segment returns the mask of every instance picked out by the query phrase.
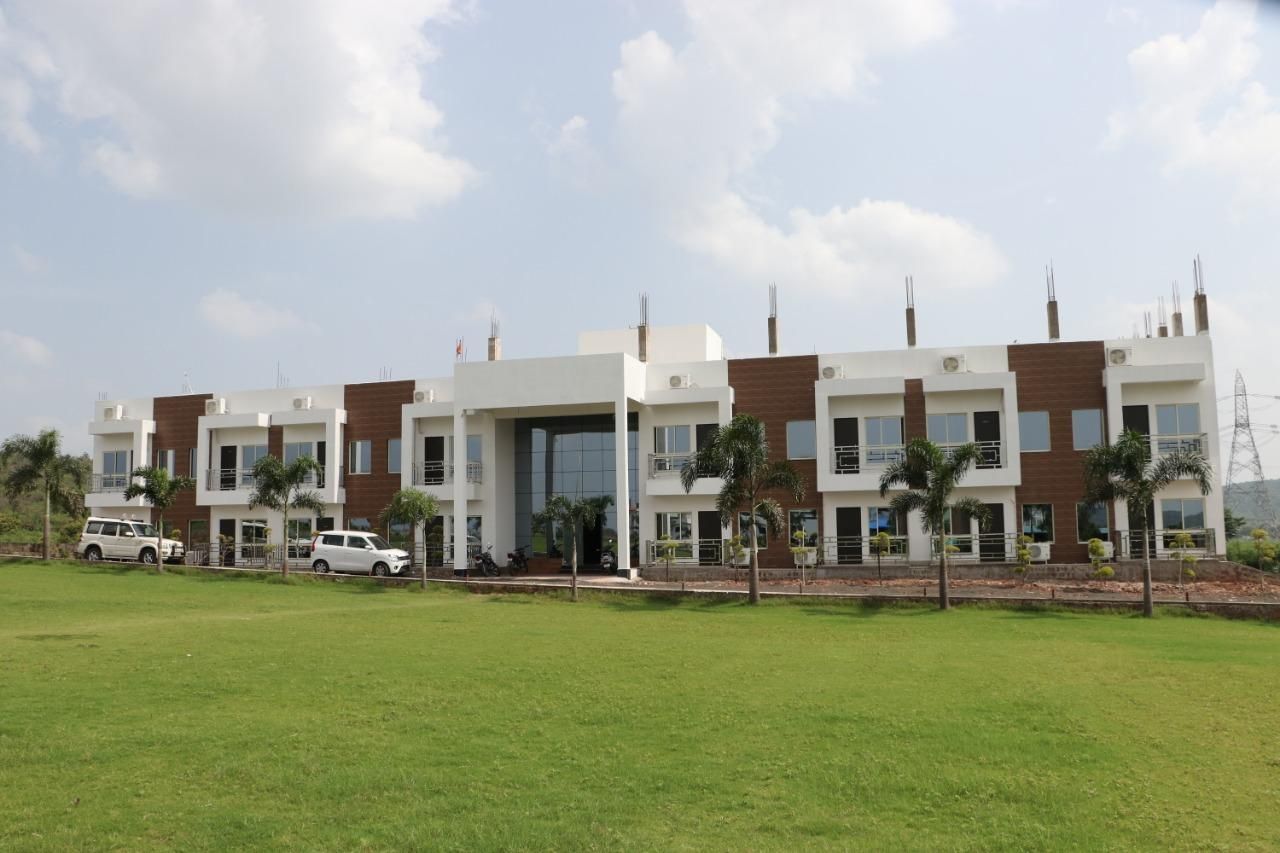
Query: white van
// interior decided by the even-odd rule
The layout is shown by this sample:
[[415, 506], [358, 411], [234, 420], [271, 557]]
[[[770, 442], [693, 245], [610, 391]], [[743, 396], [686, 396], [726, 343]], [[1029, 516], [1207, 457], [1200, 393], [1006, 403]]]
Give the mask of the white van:
[[[156, 528], [150, 523], [125, 519], [90, 517], [86, 522], [84, 530], [76, 548], [76, 555], [89, 561], [116, 560], [156, 564]], [[165, 538], [160, 540], [165, 562], [181, 562], [185, 556], [184, 544], [180, 541]]]
[[379, 535], [367, 532], [335, 530], [318, 533], [312, 541], [311, 557], [313, 570], [317, 573], [337, 572], [371, 574], [377, 576], [397, 576], [407, 573], [411, 565], [410, 555], [406, 551], [394, 548]]

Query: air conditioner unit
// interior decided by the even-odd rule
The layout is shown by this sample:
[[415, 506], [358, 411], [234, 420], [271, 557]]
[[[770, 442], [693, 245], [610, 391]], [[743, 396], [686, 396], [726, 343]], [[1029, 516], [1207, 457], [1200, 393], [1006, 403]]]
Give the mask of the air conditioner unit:
[[304, 397], [293, 398], [292, 404], [294, 410], [308, 410], [312, 408], [312, 399], [309, 395]]
[[840, 379], [844, 377], [844, 370], [842, 365], [829, 365], [822, 368], [821, 375], [823, 379]]
[[225, 397], [205, 400], [205, 415], [217, 415], [226, 414], [227, 409]]
[[1132, 364], [1133, 352], [1131, 348], [1124, 348], [1119, 347], [1108, 350], [1108, 364], [1111, 366], [1125, 366]]
[[123, 418], [124, 410], [122, 405], [114, 405], [103, 408], [103, 420], [108, 421], [115, 420], [119, 420]]
[[1032, 562], [1048, 562], [1050, 558], [1050, 543], [1028, 543], [1027, 548], [1030, 553], [1030, 558]]
[[415, 403], [430, 403], [435, 401], [435, 393], [434, 389], [426, 389], [424, 390], [419, 390], [414, 392], [413, 398]]
[[1110, 560], [1114, 558], [1115, 546], [1113, 542], [1105, 541], [1102, 544], [1103, 553], [1102, 556], [1103, 559]]
[[942, 369], [944, 373], [960, 373], [966, 371], [966, 357], [963, 355], [949, 355], [942, 358]]
[[689, 374], [677, 374], [669, 376], [669, 387], [673, 389], [689, 388], [691, 383]]

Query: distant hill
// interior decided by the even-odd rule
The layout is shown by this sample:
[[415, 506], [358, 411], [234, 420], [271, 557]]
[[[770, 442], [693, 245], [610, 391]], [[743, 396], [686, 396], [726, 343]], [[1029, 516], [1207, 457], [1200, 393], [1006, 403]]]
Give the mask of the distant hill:
[[[1248, 523], [1246, 530], [1260, 525], [1250, 501], [1245, 500], [1240, 497], [1236, 489], [1232, 488], [1227, 490], [1225, 494], [1225, 507], [1235, 514], [1244, 517]], [[1264, 480], [1274, 509], [1280, 510], [1280, 479]]]

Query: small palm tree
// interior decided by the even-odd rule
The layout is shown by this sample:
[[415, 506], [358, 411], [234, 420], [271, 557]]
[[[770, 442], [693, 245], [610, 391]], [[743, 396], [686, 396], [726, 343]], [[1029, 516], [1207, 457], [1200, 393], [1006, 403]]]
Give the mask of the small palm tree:
[[[155, 561], [158, 570], [163, 571], [164, 554], [163, 547], [164, 512], [175, 503], [180, 492], [195, 489], [195, 482], [191, 477], [171, 476], [167, 468], [156, 466], [144, 466], [134, 470], [131, 475], [132, 480], [123, 493], [124, 500], [132, 500], [140, 497], [157, 512]], [[142, 559], [146, 560], [145, 550]]]
[[288, 526], [290, 511], [295, 510], [309, 510], [318, 515], [324, 514], [325, 503], [318, 493], [305, 487], [322, 474], [322, 468], [316, 460], [308, 455], [301, 456], [286, 465], [277, 457], [269, 455], [259, 458], [253, 467], [254, 489], [249, 498], [249, 509], [261, 506], [282, 513], [282, 537], [284, 548], [282, 554], [282, 576], [287, 578], [289, 569], [288, 544]]
[[423, 531], [424, 543], [424, 555], [422, 567], [422, 587], [426, 589], [427, 579], [425, 545], [426, 527], [439, 515], [439, 501], [435, 496], [416, 489], [400, 489], [393, 496], [391, 501], [383, 511], [380, 518], [383, 524], [388, 525], [395, 523], [411, 525], [416, 537], [420, 527]]
[[1153, 460], [1148, 439], [1133, 430], [1126, 430], [1113, 444], [1096, 446], [1085, 455], [1084, 468], [1086, 500], [1096, 502], [1125, 500], [1131, 514], [1135, 512], [1143, 532], [1143, 612], [1148, 618], [1154, 614], [1152, 586], [1150, 544], [1151, 520], [1147, 515], [1147, 507], [1154, 502], [1156, 494], [1179, 479], [1191, 479], [1205, 496], [1212, 490], [1212, 468], [1199, 451], [1184, 449], [1173, 450]]
[[605, 495], [594, 497], [573, 499], [563, 495], [553, 495], [547, 499], [544, 509], [533, 516], [533, 527], [535, 531], [548, 525], [558, 525], [564, 533], [571, 556], [571, 600], [578, 601], [578, 561], [577, 534], [579, 529], [593, 529], [612, 504], [613, 496]]
[[764, 424], [753, 416], [739, 413], [727, 424], [716, 429], [710, 439], [681, 470], [681, 482], [687, 494], [700, 477], [719, 477], [725, 481], [715, 501], [724, 526], [735, 523], [738, 512], [747, 511], [750, 520], [749, 543], [750, 560], [749, 581], [749, 602], [756, 605], [760, 602], [759, 571], [758, 521], [763, 520], [771, 534], [776, 535], [786, 527], [781, 505], [774, 498], [764, 496], [770, 490], [786, 490], [796, 502], [803, 499], [806, 484], [798, 471], [786, 460], [770, 459]]
[[881, 530], [870, 539], [870, 547], [876, 557], [878, 583], [883, 585], [882, 566], [882, 559], [884, 555], [890, 553], [892, 545], [891, 539], [889, 535], [886, 531]]
[[986, 506], [973, 497], [952, 498], [954, 491], [968, 470], [983, 458], [976, 444], [968, 443], [945, 451], [933, 442], [923, 438], [915, 438], [906, 446], [902, 458], [887, 467], [880, 478], [880, 493], [883, 498], [896, 486], [905, 486], [909, 490], [896, 495], [890, 502], [891, 512], [903, 515], [916, 511], [920, 512], [924, 531], [936, 537], [939, 569], [939, 603], [941, 610], [949, 609], [948, 546], [946, 539], [946, 521], [951, 510], [958, 510], [982, 524], [986, 523], [990, 514]]
[[43, 559], [51, 559], [51, 514], [55, 507], [72, 514], [78, 513], [83, 504], [84, 488], [84, 468], [76, 458], [61, 452], [59, 432], [51, 429], [42, 431], [35, 437], [20, 435], [10, 437], [0, 445], [0, 467], [3, 471], [3, 489], [10, 501], [33, 491], [43, 491], [45, 499], [43, 523]]

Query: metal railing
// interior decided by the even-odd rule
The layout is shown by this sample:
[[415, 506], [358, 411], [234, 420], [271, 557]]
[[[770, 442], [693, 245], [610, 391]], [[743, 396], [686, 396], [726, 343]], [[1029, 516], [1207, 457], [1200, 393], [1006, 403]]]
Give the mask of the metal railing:
[[731, 554], [728, 540], [715, 538], [711, 539], [666, 540], [646, 540], [643, 553], [646, 565], [665, 565], [668, 558], [668, 548], [670, 548], [670, 560], [673, 565], [697, 565], [716, 566], [729, 565]]
[[649, 453], [649, 478], [673, 476], [679, 476], [683, 468], [694, 459], [695, 454], [688, 452], [676, 452], [672, 453]]
[[[1159, 530], [1153, 528], [1148, 534], [1147, 546], [1153, 559], [1178, 559], [1175, 555], [1180, 553], [1198, 557], [1216, 555], [1216, 531], [1212, 529]], [[1112, 532], [1108, 540], [1113, 544], [1115, 559], [1130, 560], [1142, 560], [1145, 556], [1142, 530], [1118, 530]], [[1191, 538], [1190, 546], [1179, 546], [1177, 542], [1178, 536], [1184, 533]]]
[[[251, 490], [257, 485], [252, 469], [234, 468], [211, 468], [206, 473], [207, 489], [211, 491], [229, 491], [239, 489]], [[323, 488], [326, 483], [328, 468], [323, 467], [316, 471], [309, 471], [302, 480], [301, 485], [305, 487], [316, 488]]]
[[836, 474], [858, 474], [861, 469], [859, 445], [849, 445], [847, 446], [834, 446], [832, 454], [832, 471]]
[[[454, 467], [452, 463], [435, 460], [415, 463], [412, 474], [412, 484], [421, 486], [440, 485], [454, 482]], [[478, 484], [483, 482], [483, 464], [478, 461], [469, 461], [466, 466], [467, 482]]]
[[[843, 565], [874, 564], [877, 558], [875, 540], [872, 536], [829, 536], [821, 539], [816, 561], [821, 565]], [[906, 536], [890, 536], [888, 549], [879, 557], [882, 562], [906, 562], [909, 558], [909, 544]]]
[[1001, 467], [1004, 456], [1004, 442], [1001, 440], [941, 443], [937, 445], [946, 453], [950, 454], [963, 445], [971, 443], [977, 447], [979, 454], [979, 458], [975, 465], [976, 469], [992, 469]]
[[[1020, 533], [1008, 533], [953, 534], [945, 537], [945, 544], [948, 549], [947, 558], [949, 562], [988, 562], [1017, 563], [1018, 540]], [[938, 540], [936, 536], [929, 536], [931, 560], [936, 558], [938, 550]]]
[[96, 493], [122, 492], [128, 487], [131, 477], [127, 474], [93, 474], [90, 491]]
[[883, 468], [904, 459], [905, 445], [893, 445], [835, 446], [832, 451], [832, 472], [838, 474], [857, 474], [868, 468]]
[[1154, 435], [1150, 436], [1152, 451], [1155, 456], [1161, 456], [1180, 451], [1191, 451], [1199, 453], [1203, 453], [1207, 436], [1203, 433], [1197, 434], [1184, 434]]

